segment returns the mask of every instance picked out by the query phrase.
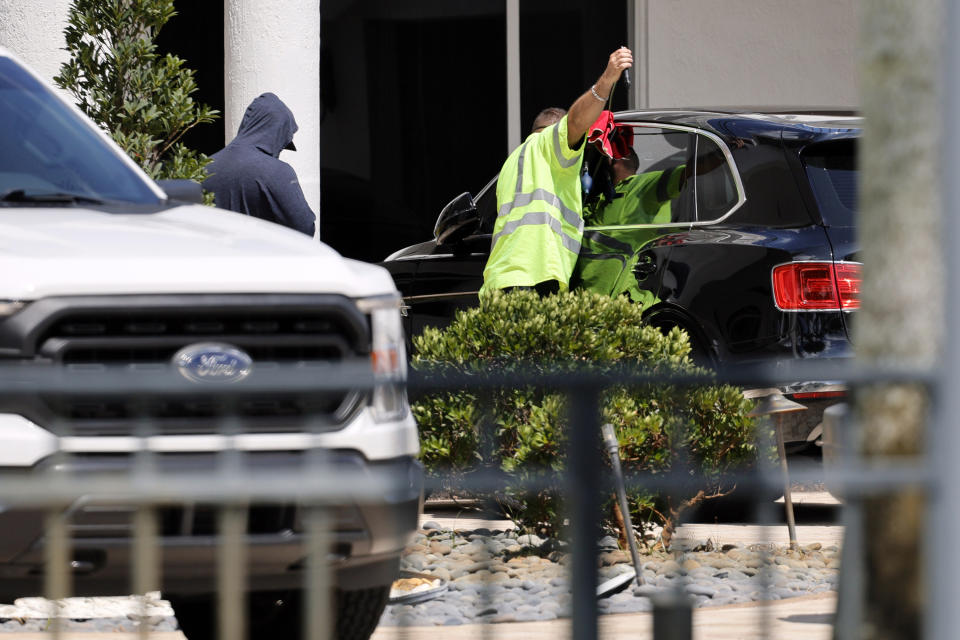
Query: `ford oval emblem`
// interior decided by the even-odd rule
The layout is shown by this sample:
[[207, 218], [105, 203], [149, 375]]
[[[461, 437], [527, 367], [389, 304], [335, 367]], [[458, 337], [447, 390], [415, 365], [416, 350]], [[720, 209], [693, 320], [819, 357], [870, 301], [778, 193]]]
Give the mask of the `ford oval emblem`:
[[181, 349], [172, 357], [172, 363], [185, 378], [194, 382], [233, 383], [241, 381], [251, 373], [253, 366], [253, 360], [247, 353], [229, 344], [208, 342], [192, 344]]

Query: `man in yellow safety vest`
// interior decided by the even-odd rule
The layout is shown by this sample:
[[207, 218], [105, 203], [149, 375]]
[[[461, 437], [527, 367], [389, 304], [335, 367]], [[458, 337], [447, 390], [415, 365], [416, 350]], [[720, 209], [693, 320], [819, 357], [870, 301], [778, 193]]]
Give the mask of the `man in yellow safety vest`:
[[531, 134], [506, 160], [500, 172], [497, 187], [498, 214], [494, 227], [491, 250], [485, 269], [481, 295], [495, 289], [530, 288], [544, 295], [567, 289], [582, 242], [583, 224], [580, 176], [586, 132], [599, 116], [622, 71], [632, 66], [633, 58], [629, 49], [622, 47], [610, 54], [606, 68], [595, 84], [572, 104], [568, 112], [558, 108], [547, 108], [536, 117]]

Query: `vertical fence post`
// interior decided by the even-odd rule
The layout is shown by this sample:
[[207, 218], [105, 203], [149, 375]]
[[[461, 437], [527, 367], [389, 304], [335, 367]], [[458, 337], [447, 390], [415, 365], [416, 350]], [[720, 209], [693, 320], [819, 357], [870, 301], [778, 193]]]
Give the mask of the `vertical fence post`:
[[[306, 535], [306, 568], [304, 590], [302, 601], [303, 631], [302, 637], [306, 640], [326, 640], [336, 637], [334, 598], [334, 578], [330, 563], [332, 548], [332, 535], [331, 526], [333, 515], [330, 505], [321, 500], [312, 500], [300, 506]], [[304, 485], [310, 488], [323, 486], [320, 477], [323, 471], [333, 468], [329, 451], [318, 445], [318, 437], [326, 427], [323, 421], [316, 418], [310, 421], [310, 430], [315, 439], [304, 460]]]
[[863, 496], [854, 492], [842, 492], [830, 475], [837, 470], [850, 473], [862, 468], [863, 463], [859, 448], [859, 427], [850, 408], [842, 405], [835, 405], [824, 411], [823, 421], [825, 433], [829, 427], [834, 433], [832, 446], [837, 447], [836, 451], [824, 449], [824, 472], [827, 488], [842, 500], [841, 523], [843, 527], [843, 538], [841, 550], [841, 568], [839, 576], [837, 608], [835, 617], [833, 638], [837, 640], [854, 639], [858, 634], [863, 616], [865, 596], [864, 547], [864, 521]]
[[308, 547], [305, 597], [303, 601], [306, 636], [306, 640], [324, 640], [334, 637], [332, 602], [332, 579], [328, 556], [330, 551], [330, 528], [329, 517], [321, 505], [313, 505], [305, 511], [305, 521]]
[[[871, 0], [860, 4], [861, 31], [859, 63], [863, 126], [856, 152], [859, 182], [857, 231], [860, 248], [856, 258], [864, 263], [860, 308], [853, 329], [857, 360], [862, 367], [894, 366], [933, 369], [943, 356], [943, 311], [952, 299], [943, 293], [944, 264], [951, 254], [941, 254], [941, 188], [939, 176], [942, 167], [949, 172], [947, 181], [956, 182], [955, 167], [944, 166], [938, 151], [943, 140], [956, 126], [951, 122], [945, 131], [938, 119], [941, 112], [943, 8], [954, 3], [937, 0]], [[869, 533], [863, 540], [866, 595], [861, 626], [877, 639], [913, 640], [921, 635], [929, 594], [923, 594], [923, 540], [930, 511], [922, 487], [904, 486], [864, 497], [864, 527]], [[929, 426], [929, 390], [914, 381], [884, 382], [859, 386], [856, 396], [862, 436], [859, 446], [868, 465], [922, 464], [925, 444], [937, 436]]]
[[956, 422], [960, 412], [960, 396], [955, 389], [960, 371], [960, 340], [956, 334], [960, 313], [960, 257], [957, 250], [960, 245], [960, 224], [957, 219], [960, 196], [960, 182], [956, 177], [957, 164], [960, 160], [960, 140], [955, 121], [960, 105], [960, 44], [956, 41], [960, 33], [960, 9], [955, 1], [947, 1], [944, 8], [943, 85], [941, 123], [941, 180], [942, 204], [940, 237], [943, 243], [945, 290], [942, 298], [945, 309], [944, 345], [940, 352], [939, 374], [933, 395], [934, 419], [929, 433], [927, 455], [932, 464], [932, 474], [935, 484], [930, 502], [930, 525], [927, 529], [926, 543], [927, 593], [929, 606], [926, 617], [926, 638], [945, 639], [955, 637], [960, 624], [960, 609], [956, 604], [957, 582], [960, 573], [960, 559], [955, 552], [956, 542], [960, 533], [960, 431]]
[[692, 612], [693, 607], [691, 598], [682, 591], [669, 589], [663, 592], [653, 599], [653, 640], [692, 640], [693, 635]]
[[602, 464], [600, 444], [599, 388], [592, 386], [586, 389], [566, 390], [571, 402], [570, 414], [569, 471], [567, 475], [570, 519], [573, 542], [572, 568], [573, 624], [572, 640], [597, 640], [597, 604], [596, 600], [597, 574], [597, 547], [600, 514], [599, 505], [600, 485], [598, 472]]
[[[220, 537], [217, 552], [217, 577], [218, 599], [217, 616], [219, 640], [245, 640], [247, 636], [245, 599], [247, 562], [245, 540], [248, 524], [248, 505], [234, 496], [232, 500], [222, 503], [218, 512], [218, 530]], [[230, 402], [221, 423], [221, 431], [228, 439], [229, 447], [219, 453], [217, 475], [224, 486], [239, 487], [238, 479], [242, 477], [244, 461], [242, 453], [237, 449], [236, 435], [241, 432], [234, 405]]]
[[161, 589], [161, 570], [162, 560], [158, 538], [158, 526], [157, 505], [143, 500], [142, 491], [153, 483], [158, 482], [155, 457], [147, 444], [156, 431], [145, 406], [138, 406], [141, 415], [135, 426], [134, 431], [141, 444], [134, 456], [134, 466], [131, 480], [137, 494], [136, 499], [138, 503], [133, 516], [132, 571], [132, 593], [138, 597], [139, 607], [139, 636], [144, 639], [149, 638], [150, 632], [148, 592]]
[[247, 528], [247, 509], [241, 505], [232, 502], [221, 506], [219, 513], [219, 523], [220, 543], [217, 550], [218, 560], [218, 639], [223, 640], [242, 640], [246, 638], [244, 597], [246, 576], [245, 535]]
[[148, 592], [160, 589], [160, 557], [157, 538], [158, 525], [155, 507], [151, 504], [142, 503], [138, 505], [134, 514], [133, 539], [133, 592], [139, 599], [139, 636], [146, 639], [150, 634]]
[[63, 618], [61, 614], [61, 608], [62, 600], [70, 595], [71, 585], [70, 565], [71, 549], [67, 521], [62, 506], [54, 505], [48, 510], [45, 523], [46, 544], [45, 549], [45, 596], [50, 600], [51, 614], [50, 629], [55, 639], [62, 637]]

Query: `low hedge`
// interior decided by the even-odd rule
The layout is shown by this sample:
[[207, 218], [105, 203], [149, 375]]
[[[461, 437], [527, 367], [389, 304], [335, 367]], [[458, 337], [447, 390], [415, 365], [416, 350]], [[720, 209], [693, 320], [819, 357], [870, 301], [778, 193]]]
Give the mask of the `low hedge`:
[[[613, 298], [584, 291], [566, 292], [542, 298], [530, 290], [486, 295], [478, 307], [459, 312], [446, 329], [428, 329], [414, 340], [413, 367], [429, 376], [452, 371], [474, 373], [525, 371], [559, 372], [580, 370], [607, 371], [627, 365], [655, 373], [700, 371], [691, 363], [688, 337], [678, 328], [665, 333], [642, 322], [642, 308], [623, 297]], [[683, 510], [707, 498], [727, 493], [723, 474], [756, 461], [755, 422], [745, 415], [752, 406], [735, 387], [714, 385], [685, 388], [663, 384], [631, 388], [617, 387], [606, 390], [601, 399], [602, 420], [616, 426], [624, 470], [661, 473], [683, 469], [692, 482], [678, 495], [630, 495], [633, 522], [656, 520], [664, 525], [664, 544], [668, 545], [674, 522]], [[499, 468], [513, 478], [530, 478], [564, 468], [567, 434], [566, 395], [537, 388], [510, 388], [481, 393], [475, 390], [435, 393], [419, 399], [412, 407], [420, 429], [422, 459], [428, 471], [455, 489], [457, 478], [480, 468]], [[518, 491], [501, 500], [509, 515], [528, 530], [543, 534], [557, 533], [564, 520], [559, 488], [548, 488], [532, 495]], [[493, 428], [482, 428], [485, 414], [491, 416]], [[606, 524], [614, 528], [613, 517]]]

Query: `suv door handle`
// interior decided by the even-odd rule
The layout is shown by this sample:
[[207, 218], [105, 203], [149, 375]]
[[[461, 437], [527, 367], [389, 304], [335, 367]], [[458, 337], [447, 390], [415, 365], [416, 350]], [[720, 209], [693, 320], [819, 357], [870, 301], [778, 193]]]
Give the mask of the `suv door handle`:
[[643, 256], [638, 259], [637, 263], [632, 270], [638, 279], [645, 279], [653, 274], [656, 270], [656, 265], [650, 256]]

